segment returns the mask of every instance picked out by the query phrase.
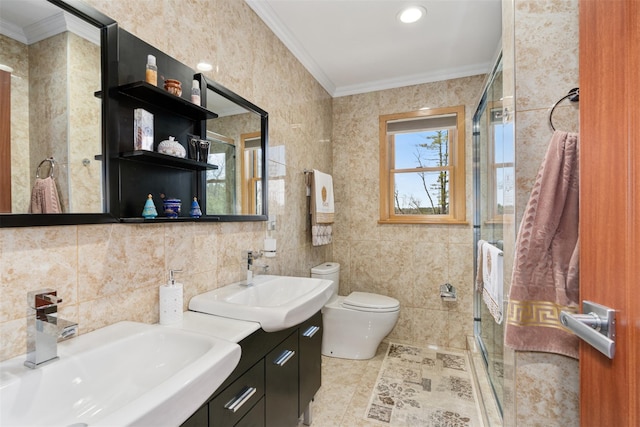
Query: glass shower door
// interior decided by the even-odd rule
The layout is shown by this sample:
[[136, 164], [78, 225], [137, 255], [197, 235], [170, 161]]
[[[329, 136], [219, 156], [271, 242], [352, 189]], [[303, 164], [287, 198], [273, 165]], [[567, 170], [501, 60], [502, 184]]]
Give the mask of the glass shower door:
[[[514, 137], [513, 120], [505, 112], [503, 105], [503, 78], [501, 57], [500, 56], [490, 77], [473, 119], [474, 137], [473, 141], [474, 151], [473, 175], [474, 181], [474, 248], [477, 248], [477, 241], [482, 239], [503, 250], [505, 236], [512, 236], [507, 227], [513, 228], [513, 219], [515, 200], [514, 177]], [[504, 371], [503, 366], [504, 320], [500, 323], [496, 322], [483, 301], [481, 293], [474, 291], [474, 334], [485, 363], [485, 367], [499, 407], [501, 412], [504, 402]], [[510, 272], [506, 267], [504, 273], [505, 289], [510, 281]], [[511, 264], [508, 259], [511, 255], [505, 253], [505, 267]], [[478, 267], [476, 255], [475, 260], [475, 273]], [[506, 313], [505, 306], [502, 313]]]

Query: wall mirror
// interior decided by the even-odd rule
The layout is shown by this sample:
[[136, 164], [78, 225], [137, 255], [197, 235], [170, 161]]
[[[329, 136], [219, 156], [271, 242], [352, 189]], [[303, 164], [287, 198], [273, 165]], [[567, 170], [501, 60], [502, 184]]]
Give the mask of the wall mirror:
[[267, 210], [266, 166], [268, 139], [268, 113], [217, 83], [207, 80], [203, 75], [199, 75], [203, 89], [203, 101], [208, 109], [216, 113], [219, 117], [205, 121], [206, 139], [210, 141], [209, 163], [215, 164], [220, 167], [216, 170], [207, 171], [206, 184], [206, 215], [221, 216], [229, 215], [233, 218], [247, 220], [266, 220]]
[[54, 225], [109, 222], [115, 221], [108, 213], [105, 195], [106, 167], [103, 161], [105, 110], [100, 92], [106, 81], [104, 70], [108, 35], [116, 26], [116, 22], [78, 0], [1, 0], [0, 5], [0, 82], [1, 86], [0, 147], [0, 226]]

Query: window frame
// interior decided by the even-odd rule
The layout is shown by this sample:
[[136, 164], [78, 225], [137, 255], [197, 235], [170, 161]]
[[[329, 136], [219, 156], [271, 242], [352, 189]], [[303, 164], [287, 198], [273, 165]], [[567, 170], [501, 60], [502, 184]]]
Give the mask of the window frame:
[[[380, 177], [380, 218], [378, 223], [383, 224], [468, 224], [466, 217], [466, 199], [465, 152], [466, 139], [465, 128], [465, 105], [421, 110], [379, 116]], [[449, 150], [448, 165], [441, 168], [449, 171], [449, 214], [439, 214], [401, 215], [395, 213], [393, 182], [392, 176], [395, 172], [392, 167], [394, 163], [394, 154], [391, 149], [390, 139], [387, 133], [387, 123], [402, 120], [434, 116], [452, 115], [456, 114], [456, 124], [453, 136], [449, 138]]]

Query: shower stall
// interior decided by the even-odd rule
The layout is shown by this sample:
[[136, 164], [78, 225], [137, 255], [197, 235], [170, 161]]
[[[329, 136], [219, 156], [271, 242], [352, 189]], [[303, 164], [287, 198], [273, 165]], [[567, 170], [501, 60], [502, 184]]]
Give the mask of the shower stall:
[[[507, 300], [515, 239], [514, 210], [515, 203], [514, 136], [514, 117], [503, 95], [503, 75], [502, 58], [500, 54], [488, 79], [473, 119], [473, 149], [474, 249], [477, 249], [478, 240], [482, 239], [504, 251], [504, 299]], [[504, 325], [506, 320], [497, 323], [484, 303], [481, 293], [474, 291], [474, 338], [499, 411], [501, 416], [504, 405]], [[477, 254], [474, 259], [474, 279], [478, 268], [478, 259]], [[506, 303], [503, 303], [503, 312], [506, 319]]]

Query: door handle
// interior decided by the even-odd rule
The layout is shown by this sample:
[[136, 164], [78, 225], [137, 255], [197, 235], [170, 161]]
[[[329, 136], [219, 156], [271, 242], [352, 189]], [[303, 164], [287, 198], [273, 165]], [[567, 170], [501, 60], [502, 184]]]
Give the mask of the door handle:
[[587, 314], [573, 314], [565, 311], [561, 311], [560, 316], [561, 323], [575, 334], [612, 360], [615, 353], [615, 310], [605, 306], [589, 301], [584, 300], [583, 303], [583, 311]]

